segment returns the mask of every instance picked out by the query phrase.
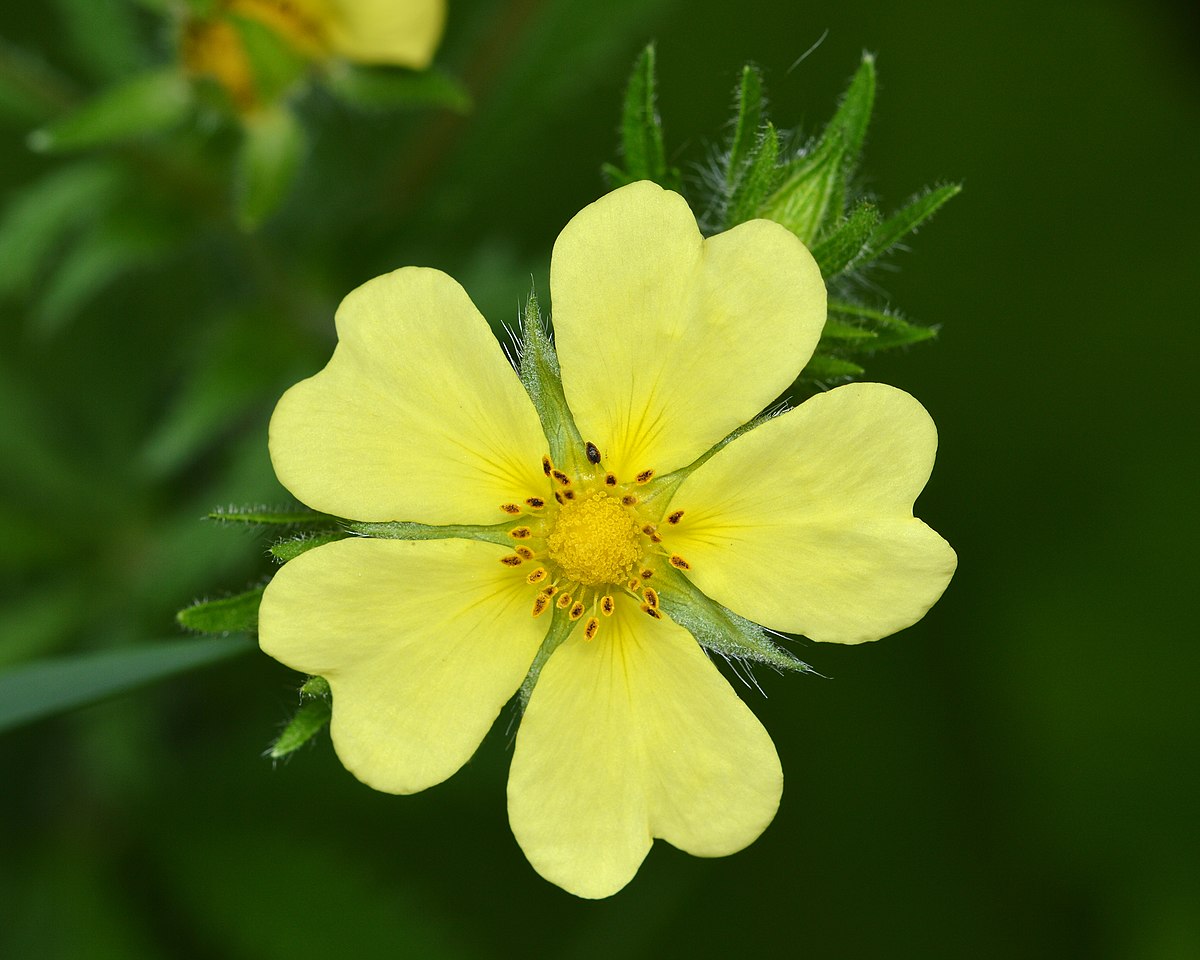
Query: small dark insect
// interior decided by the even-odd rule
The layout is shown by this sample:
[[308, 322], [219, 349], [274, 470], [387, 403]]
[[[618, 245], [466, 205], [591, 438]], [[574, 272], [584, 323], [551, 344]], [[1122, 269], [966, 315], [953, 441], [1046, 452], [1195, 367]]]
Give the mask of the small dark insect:
[[594, 443], [588, 441], [585, 445], [586, 455], [589, 462], [593, 464], [599, 464], [601, 460], [600, 452]]

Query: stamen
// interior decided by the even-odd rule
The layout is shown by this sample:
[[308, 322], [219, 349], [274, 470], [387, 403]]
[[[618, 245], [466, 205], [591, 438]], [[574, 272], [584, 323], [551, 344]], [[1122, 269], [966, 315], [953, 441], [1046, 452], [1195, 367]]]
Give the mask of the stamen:
[[672, 512], [667, 518], [668, 522], [673, 525], [678, 524], [684, 513], [683, 509]]
[[636, 594], [642, 584], [639, 579], [635, 577], [629, 580], [626, 587], [632, 592]]
[[522, 511], [519, 505], [515, 503], [506, 503], [500, 505], [500, 509], [507, 514], [516, 515], [520, 514]]
[[615, 607], [615, 603], [614, 598], [610, 595], [606, 595], [601, 598], [600, 606], [601, 612], [606, 616], [610, 616], [613, 614]]
[[658, 596], [655, 590], [647, 587], [642, 592], [642, 596], [647, 606], [654, 608], [658, 608]]
[[575, 500], [575, 493], [573, 489], [568, 489], [563, 491], [563, 498], [566, 500]]
[[585, 611], [585, 607], [582, 602], [576, 601], [571, 607], [568, 614], [569, 620], [576, 621], [582, 617]]
[[647, 580], [653, 577], [653, 571], [649, 569], [644, 569], [640, 572], [640, 576], [642, 580]]
[[528, 547], [524, 546], [519, 546], [515, 549], [515, 553], [525, 560], [533, 559], [534, 555], [534, 551]]
[[622, 497], [622, 504], [626, 506], [633, 506], [638, 502], [638, 498], [635, 495], [627, 494]]
[[515, 539], [526, 539], [530, 537], [532, 533], [531, 529], [528, 527], [518, 527], [509, 531], [509, 536]]
[[655, 619], [662, 619], [662, 614], [658, 609], [647, 604], [643, 604], [640, 608], [642, 612], [646, 613]]
[[599, 632], [600, 622], [597, 618], [593, 616], [586, 623], [584, 631], [585, 640], [592, 641]]
[[642, 527], [642, 533], [648, 537], [653, 543], [660, 543], [662, 540], [661, 536], [657, 534], [655, 525], [648, 523]]
[[605, 484], [609, 486], [613, 486], [617, 485], [617, 477], [612, 473], [607, 473], [605, 477]]
[[677, 554], [670, 555], [669, 561], [671, 565], [681, 570], [690, 570], [690, 564], [681, 556]]
[[553, 465], [552, 461], [548, 455], [544, 455], [542, 459], [542, 467], [545, 475], [549, 477], [553, 470]]
[[558, 591], [558, 586], [552, 584], [542, 589], [541, 593], [547, 597], [553, 597]]
[[556, 602], [557, 608], [564, 609], [572, 605], [572, 596], [568, 593], [563, 593]]
[[634, 480], [639, 484], [645, 484], [654, 476], [654, 469], [647, 469], [638, 474]]
[[545, 501], [541, 498], [537, 497], [531, 497], [526, 499], [525, 503], [533, 509], [536, 510], [542, 509], [545, 505]]
[[555, 490], [554, 494], [555, 500], [561, 505], [565, 503], [565, 501], [561, 493]]
[[545, 568], [539, 567], [529, 574], [526, 579], [529, 584], [535, 584], [544, 580], [548, 574]]
[[600, 452], [594, 443], [588, 441], [585, 445], [585, 450], [588, 461], [593, 464], [599, 464], [601, 460]]
[[565, 487], [571, 485], [571, 478], [565, 473], [557, 469], [553, 469], [551, 472], [551, 476], [559, 483]]
[[536, 618], [548, 609], [550, 602], [550, 597], [540, 592], [535, 598], [532, 610], [532, 616]]
[[512, 555], [508, 555], [500, 558], [500, 562], [505, 565], [512, 567], [519, 566], [523, 561], [523, 557], [514, 554]]

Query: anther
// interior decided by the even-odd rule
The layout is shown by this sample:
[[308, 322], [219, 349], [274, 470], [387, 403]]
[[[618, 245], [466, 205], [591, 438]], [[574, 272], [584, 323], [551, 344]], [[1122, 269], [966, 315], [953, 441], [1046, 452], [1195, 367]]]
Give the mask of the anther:
[[548, 455], [544, 455], [542, 459], [542, 467], [545, 475], [550, 476], [553, 470], [553, 463]]
[[542, 567], [539, 567], [529, 574], [526, 579], [528, 584], [535, 584], [540, 582], [548, 576], [546, 569]]
[[585, 639], [590, 642], [595, 638], [599, 630], [600, 622], [597, 618], [593, 616], [587, 622], [585, 626], [584, 633]]
[[542, 589], [541, 593], [547, 597], [553, 597], [558, 591], [558, 587], [552, 584]]
[[612, 473], [607, 473], [605, 477], [605, 484], [609, 486], [613, 486], [617, 485], [617, 477]]
[[557, 608], [564, 609], [572, 605], [572, 596], [568, 593], [563, 593], [556, 602]]
[[655, 590], [647, 587], [642, 592], [642, 596], [647, 606], [654, 608], [658, 608], [658, 596]]
[[671, 565], [681, 570], [686, 570], [690, 569], [690, 564], [681, 556], [677, 554], [670, 555], [669, 561]]
[[663, 539], [657, 534], [655, 524], [646, 524], [642, 529], [642, 533], [646, 535], [653, 543], [658, 543]]
[[557, 469], [553, 469], [551, 472], [551, 476], [559, 483], [565, 487], [571, 485], [571, 479], [567, 474]]
[[630, 494], [625, 494], [622, 498], [623, 505], [628, 506], [633, 506], [638, 502], [638, 498], [634, 495]]
[[585, 607], [583, 603], [577, 600], [571, 607], [568, 614], [569, 620], [576, 621], [582, 617], [585, 611]]
[[533, 509], [536, 510], [541, 509], [545, 506], [545, 502], [542, 498], [536, 497], [531, 497], [526, 499], [525, 503]]
[[528, 560], [534, 558], [534, 551], [528, 547], [520, 546], [515, 549], [515, 553], [523, 559]]
[[678, 524], [684, 513], [683, 509], [672, 512], [667, 518], [668, 522], [673, 525]]
[[522, 512], [520, 506], [515, 503], [506, 503], [501, 505], [500, 504], [500, 509], [507, 514], [516, 515], [520, 514]]
[[561, 493], [555, 490], [554, 495], [555, 499], [561, 506], [565, 502], [563, 497]]
[[588, 441], [585, 445], [585, 450], [588, 461], [593, 464], [599, 464], [601, 460], [600, 452], [594, 443]]
[[629, 580], [626, 587], [632, 592], [635, 593], [639, 590], [641, 583], [639, 579], [635, 577]]
[[514, 554], [512, 555], [508, 555], [500, 558], [500, 562], [505, 565], [512, 567], [519, 566], [523, 561], [523, 557]]
[[614, 613], [615, 605], [614, 598], [610, 595], [606, 595], [601, 598], [600, 606], [601, 612], [606, 616], [610, 616]]
[[654, 476], [654, 469], [647, 469], [636, 475], [635, 481], [640, 484], [645, 484]]
[[662, 614], [658, 609], [647, 604], [643, 604], [640, 608], [642, 612], [643, 612], [655, 619], [662, 619]]
[[529, 527], [518, 527], [509, 531], [509, 536], [515, 539], [526, 539], [530, 537], [532, 532]]
[[575, 500], [575, 494], [574, 490], [568, 489], [563, 491], [563, 498], [566, 500]]
[[532, 610], [532, 616], [537, 617], [544, 613], [549, 606], [550, 598], [544, 594], [539, 593], [535, 598]]
[[653, 571], [649, 569], [644, 569], [640, 572], [640, 576], [642, 580], [646, 580], [650, 579], [653, 575]]

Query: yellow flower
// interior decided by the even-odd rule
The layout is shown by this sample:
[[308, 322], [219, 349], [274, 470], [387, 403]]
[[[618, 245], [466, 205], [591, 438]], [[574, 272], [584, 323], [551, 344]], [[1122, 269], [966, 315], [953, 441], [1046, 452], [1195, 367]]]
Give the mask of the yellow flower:
[[317, 61], [339, 58], [362, 64], [401, 66], [417, 69], [428, 68], [441, 37], [445, 18], [445, 0], [214, 0], [215, 10], [212, 17], [187, 21], [182, 38], [182, 59], [192, 73], [212, 77], [222, 84], [242, 110], [252, 109], [262, 99], [249, 56], [235, 23], [241, 19], [266, 27], [301, 59]]
[[827, 308], [820, 272], [803, 244], [779, 224], [756, 220], [704, 240], [683, 198], [644, 181], [622, 188], [586, 208], [565, 227], [553, 250], [551, 285], [561, 385], [575, 425], [543, 422], [487, 326], [461, 287], [439, 271], [409, 267], [373, 280], [349, 294], [337, 313], [339, 344], [326, 369], [284, 394], [270, 424], [270, 453], [282, 484], [313, 509], [361, 521], [411, 521], [379, 531], [416, 539], [351, 538], [315, 548], [284, 566], [267, 589], [259, 616], [262, 649], [295, 669], [327, 677], [333, 693], [332, 741], [345, 767], [373, 788], [412, 793], [448, 778], [468, 759], [543, 650], [515, 746], [508, 791], [511, 826], [530, 863], [546, 878], [581, 897], [608, 897], [632, 879], [656, 836], [701, 857], [730, 854], [750, 844], [772, 820], [780, 799], [783, 775], [770, 737], [704, 653], [690, 611], [720, 605], [769, 628], [845, 644], [876, 639], [916, 622], [944, 590], [956, 565], [952, 549], [911, 512], [932, 467], [937, 433], [922, 406], [902, 391], [871, 382], [837, 387], [720, 444], [791, 385], [817, 343]]

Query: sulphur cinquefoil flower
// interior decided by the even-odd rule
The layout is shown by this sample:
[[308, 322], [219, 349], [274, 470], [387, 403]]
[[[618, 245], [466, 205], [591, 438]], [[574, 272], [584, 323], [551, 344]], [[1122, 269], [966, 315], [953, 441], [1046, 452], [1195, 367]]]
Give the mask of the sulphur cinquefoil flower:
[[260, 614], [261, 645], [272, 657], [329, 681], [333, 697], [332, 740], [344, 766], [373, 788], [402, 794], [422, 790], [450, 776], [470, 757], [501, 709], [529, 675], [508, 789], [510, 824], [529, 861], [547, 879], [582, 897], [607, 897], [631, 880], [656, 836], [701, 857], [731, 854], [752, 842], [773, 818], [783, 789], [780, 764], [769, 736], [712, 663], [700, 643], [738, 655], [740, 640], [721, 631], [749, 621], [822, 641], [853, 643], [876, 639], [916, 622], [943, 591], [956, 565], [952, 549], [911, 513], [935, 458], [936, 430], [921, 405], [900, 390], [869, 383], [841, 386], [727, 439], [790, 386], [816, 345], [826, 311], [824, 284], [806, 247], [777, 223], [752, 221], [705, 240], [683, 198], [642, 181], [587, 206], [562, 232], [553, 251], [551, 289], [560, 376], [521, 381], [464, 291], [443, 272], [406, 267], [352, 291], [336, 313], [339, 343], [327, 368], [284, 394], [271, 421], [270, 450], [280, 481], [303, 502], [375, 533], [317, 547], [284, 565], [266, 591]]
[[222, 84], [240, 108], [247, 111], [258, 105], [263, 95], [237, 22], [248, 21], [267, 29], [301, 59], [315, 61], [339, 58], [360, 64], [397, 66], [419, 69], [428, 68], [441, 37], [445, 19], [445, 0], [214, 0], [212, 14], [188, 21], [182, 39], [182, 56], [187, 67], [195, 74], [210, 76]]

